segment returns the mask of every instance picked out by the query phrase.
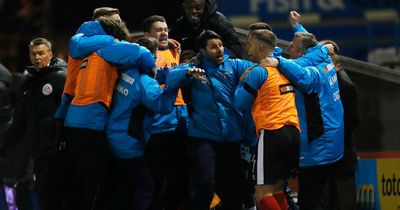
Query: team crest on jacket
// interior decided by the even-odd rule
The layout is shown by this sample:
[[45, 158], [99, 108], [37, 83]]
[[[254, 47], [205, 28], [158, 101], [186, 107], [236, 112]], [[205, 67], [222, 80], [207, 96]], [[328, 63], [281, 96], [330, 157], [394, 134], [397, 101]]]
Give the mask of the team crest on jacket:
[[49, 95], [53, 92], [53, 88], [51, 84], [49, 83], [48, 83], [44, 85], [42, 89], [42, 93], [47, 96], [48, 95]]

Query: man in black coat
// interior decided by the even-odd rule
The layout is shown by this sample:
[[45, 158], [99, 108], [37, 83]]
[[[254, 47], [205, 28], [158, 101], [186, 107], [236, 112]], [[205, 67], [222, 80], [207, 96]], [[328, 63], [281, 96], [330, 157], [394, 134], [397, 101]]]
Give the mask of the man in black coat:
[[[35, 38], [29, 44], [29, 56], [33, 66], [27, 66], [28, 76], [22, 87], [22, 91], [18, 94], [13, 117], [13, 122], [10, 127], [5, 133], [3, 137], [3, 145], [6, 149], [13, 145], [20, 144], [24, 145], [24, 152], [20, 151], [14, 154], [14, 158], [24, 160], [28, 159], [16, 156], [24, 156], [29, 151], [33, 157], [34, 161], [34, 173], [36, 177], [39, 190], [39, 198], [40, 208], [44, 210], [49, 209], [60, 209], [61, 197], [62, 190], [59, 185], [62, 175], [59, 167], [64, 167], [58, 162], [59, 134], [60, 127], [53, 116], [60, 103], [66, 76], [66, 65], [65, 61], [53, 57], [51, 43], [47, 40], [43, 38]], [[26, 162], [22, 163], [18, 163], [26, 166]]]
[[359, 102], [357, 89], [356, 87], [341, 65], [339, 55], [339, 47], [333, 40], [322, 40], [321, 44], [331, 44], [333, 47], [333, 51], [331, 50], [330, 55], [337, 70], [337, 76], [342, 104], [344, 111], [344, 149], [343, 158], [336, 163], [334, 167], [335, 178], [326, 185], [325, 192], [325, 209], [330, 210], [352, 210], [356, 209], [356, 195], [355, 172], [357, 161], [357, 156], [353, 134], [354, 129], [359, 123]]
[[178, 19], [176, 23], [171, 28], [169, 32], [169, 37], [178, 41], [181, 45], [181, 50], [192, 50], [198, 53], [198, 46], [196, 46], [196, 40], [199, 34], [205, 30], [210, 30], [214, 31], [221, 36], [224, 46], [229, 49], [231, 57], [236, 58], [241, 58], [242, 54], [242, 46], [232, 24], [230, 22], [223, 14], [217, 11], [217, 3], [213, 0], [184, 0], [183, 5], [183, 9], [184, 15]]

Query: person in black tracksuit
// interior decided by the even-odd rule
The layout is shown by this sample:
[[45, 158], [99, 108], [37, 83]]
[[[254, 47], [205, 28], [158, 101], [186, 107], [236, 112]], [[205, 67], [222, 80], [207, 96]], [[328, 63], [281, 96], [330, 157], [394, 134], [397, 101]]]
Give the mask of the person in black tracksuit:
[[[12, 115], [10, 99], [9, 94], [9, 88], [11, 84], [12, 80], [12, 76], [8, 69], [5, 67], [0, 63], [0, 137], [9, 126], [12, 121]], [[5, 197], [3, 188], [3, 184], [2, 179], [4, 175], [4, 169], [5, 167], [4, 162], [5, 154], [3, 150], [1, 143], [0, 145], [0, 209], [6, 209]]]
[[326, 184], [324, 191], [324, 209], [329, 210], [353, 210], [357, 208], [356, 203], [356, 196], [357, 196], [355, 180], [355, 173], [357, 165], [357, 155], [355, 145], [355, 140], [353, 137], [353, 132], [359, 123], [360, 107], [357, 88], [345, 71], [342, 66], [339, 57], [339, 47], [333, 40], [324, 40], [320, 43], [333, 45], [333, 53], [331, 50], [330, 55], [337, 70], [337, 78], [340, 92], [340, 96], [344, 111], [344, 148], [343, 157], [334, 165], [333, 172], [335, 175], [333, 179]]
[[[66, 62], [58, 58], [54, 58], [51, 49], [51, 43], [47, 40], [43, 38], [36, 38], [29, 43], [29, 55], [33, 66], [27, 67], [28, 77], [23, 85], [21, 93], [18, 94], [13, 117], [13, 122], [10, 127], [3, 136], [3, 144], [6, 149], [13, 145], [22, 143], [25, 147], [24, 151], [31, 151], [34, 161], [34, 173], [36, 177], [39, 190], [39, 201], [41, 210], [54, 209], [61, 209], [62, 198], [61, 194], [65, 192], [60, 184], [65, 183], [62, 176], [65, 176], [63, 162], [60, 162], [59, 155], [60, 127], [53, 116], [56, 109], [60, 103], [66, 76]], [[26, 155], [26, 152], [17, 152], [16, 156]]]
[[205, 30], [212, 30], [221, 36], [224, 46], [229, 49], [230, 54], [232, 58], [241, 58], [242, 54], [242, 45], [240, 44], [238, 36], [233, 26], [227, 18], [221, 13], [217, 11], [217, 4], [215, 0], [184, 0], [183, 7], [184, 15], [178, 19], [174, 25], [170, 29], [169, 34], [169, 38], [177, 40], [181, 45], [181, 50], [192, 50], [198, 53], [199, 49], [196, 45], [196, 40], [199, 34]]

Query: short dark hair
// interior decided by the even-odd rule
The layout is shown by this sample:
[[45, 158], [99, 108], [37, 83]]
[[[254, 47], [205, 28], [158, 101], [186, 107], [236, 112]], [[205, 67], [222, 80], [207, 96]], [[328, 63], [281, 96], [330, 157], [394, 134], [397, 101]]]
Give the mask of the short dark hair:
[[269, 46], [268, 47], [272, 49], [276, 46], [277, 42], [277, 39], [275, 35], [272, 31], [265, 29], [258, 29], [249, 32], [253, 38], [255, 38], [265, 44]]
[[152, 37], [142, 37], [136, 41], [136, 43], [142, 46], [147, 48], [151, 53], [155, 54], [157, 52], [158, 46], [158, 40]]
[[98, 19], [99, 17], [110, 16], [116, 14], [120, 14], [119, 10], [117, 8], [105, 7], [98, 7], [100, 8], [96, 8], [93, 12], [92, 20]]
[[332, 40], [323, 40], [319, 42], [324, 45], [327, 44], [332, 44], [334, 48], [334, 53], [338, 55], [340, 54], [340, 49], [336, 42], [335, 42]]
[[33, 46], [35, 46], [42, 45], [42, 44], [47, 46], [51, 52], [52, 50], [52, 46], [51, 42], [44, 38], [40, 37], [38, 38], [36, 38], [30, 41], [29, 44], [29, 48]]
[[298, 46], [298, 48], [306, 50], [309, 48], [316, 46], [318, 43], [318, 42], [316, 38], [312, 33], [304, 32], [296, 32], [294, 36], [296, 38], [300, 38], [301, 40], [301, 46]]
[[251, 31], [257, 30], [260, 29], [265, 29], [271, 31], [272, 31], [272, 27], [268, 24], [264, 22], [257, 22], [255, 23], [254, 23], [248, 26], [248, 30]]
[[108, 34], [115, 37], [116, 38], [122, 40], [126, 40], [129, 36], [129, 31], [125, 24], [125, 23], [119, 21], [115, 21], [108, 18], [102, 17], [101, 17], [97, 19], [100, 23], [104, 31]]
[[148, 17], [143, 21], [143, 28], [144, 32], [150, 32], [152, 25], [155, 22], [166, 22], [165, 18], [162, 16], [157, 15], [153, 15]]
[[199, 49], [205, 49], [207, 45], [207, 41], [211, 39], [220, 39], [221, 41], [221, 36], [219, 35], [215, 32], [211, 30], [206, 30], [201, 33], [200, 34], [197, 39], [197, 42]]

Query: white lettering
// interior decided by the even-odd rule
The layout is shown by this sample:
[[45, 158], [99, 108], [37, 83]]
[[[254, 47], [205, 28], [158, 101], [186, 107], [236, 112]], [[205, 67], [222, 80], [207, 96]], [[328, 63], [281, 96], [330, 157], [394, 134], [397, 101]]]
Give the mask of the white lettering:
[[132, 85], [134, 82], [134, 78], [133, 78], [128, 75], [124, 73], [122, 73], [121, 77], [123, 78], [121, 79], [128, 83]]
[[327, 73], [336, 67], [335, 66], [332, 62], [330, 63], [325, 67], [324, 67], [323, 71], [326, 73]]
[[338, 89], [337, 91], [336, 91], [333, 93], [334, 101], [336, 101], [340, 99], [340, 93]]
[[337, 81], [337, 76], [335, 73], [334, 76], [330, 77], [329, 78], [329, 83], [332, 88], [333, 86]]
[[126, 88], [120, 85], [117, 85], [117, 91], [122, 94], [126, 96], [129, 94], [129, 90]]

